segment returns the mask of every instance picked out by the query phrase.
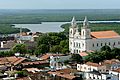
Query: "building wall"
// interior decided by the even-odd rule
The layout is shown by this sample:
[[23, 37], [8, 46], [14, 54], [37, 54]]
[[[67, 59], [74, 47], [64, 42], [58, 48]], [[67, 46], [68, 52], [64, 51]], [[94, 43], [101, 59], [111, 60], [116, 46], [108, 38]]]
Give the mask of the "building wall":
[[94, 66], [89, 66], [85, 64], [77, 64], [77, 70], [85, 72], [94, 71], [92, 70], [97, 70], [98, 72], [99, 68]]
[[110, 38], [96, 39], [88, 39], [86, 40], [78, 38], [79, 39], [76, 38], [72, 39], [74, 38], [70, 38], [69, 41], [69, 48], [71, 53], [79, 53], [85, 51], [93, 50], [94, 51], [99, 50], [104, 46], [106, 45], [111, 47], [112, 48], [116, 47], [119, 48], [120, 48], [120, 38]]

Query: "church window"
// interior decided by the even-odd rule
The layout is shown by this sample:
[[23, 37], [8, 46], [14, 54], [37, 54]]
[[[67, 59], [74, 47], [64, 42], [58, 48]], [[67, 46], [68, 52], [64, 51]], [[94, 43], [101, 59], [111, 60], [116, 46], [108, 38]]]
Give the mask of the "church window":
[[75, 46], [75, 41], [74, 43], [74, 48]]
[[72, 34], [72, 29], [70, 33]]
[[76, 51], [78, 53], [79, 53], [77, 49]]
[[97, 46], [98, 48], [98, 44], [97, 42]]
[[119, 44], [120, 44], [119, 40], [118, 43]]
[[106, 46], [106, 43], [105, 44]]
[[101, 45], [102, 46], [103, 46], [102, 42]]
[[94, 43], [93, 46], [94, 48]]
[[78, 43], [76, 41], [76, 47], [78, 47]]
[[115, 45], [115, 41], [114, 44], [112, 45]]
[[84, 43], [82, 45], [84, 48]]
[[74, 52], [75, 54], [75, 49]]
[[71, 44], [72, 46], [72, 41]]
[[79, 44], [79, 49], [80, 47], [80, 42]]

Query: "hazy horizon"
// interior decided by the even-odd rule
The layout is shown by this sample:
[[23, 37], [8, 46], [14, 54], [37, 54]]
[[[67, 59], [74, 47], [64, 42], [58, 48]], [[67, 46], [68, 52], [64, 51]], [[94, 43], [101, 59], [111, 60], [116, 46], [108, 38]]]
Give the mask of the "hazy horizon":
[[0, 9], [120, 9], [120, 4], [119, 6], [120, 1], [118, 0], [88, 0], [90, 1], [86, 0], [0, 0]]

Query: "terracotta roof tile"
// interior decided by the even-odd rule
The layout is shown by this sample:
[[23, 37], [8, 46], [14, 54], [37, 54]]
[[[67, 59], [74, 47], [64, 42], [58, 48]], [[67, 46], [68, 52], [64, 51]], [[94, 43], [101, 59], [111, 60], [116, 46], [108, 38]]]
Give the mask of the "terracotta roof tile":
[[25, 66], [26, 65], [32, 65], [37, 64], [35, 65], [40, 64], [47, 64], [49, 62], [45, 61], [36, 61], [32, 62], [25, 62], [21, 64]]
[[20, 63], [26, 59], [24, 58], [19, 57], [11, 56], [13, 57], [8, 57], [0, 58], [0, 64], [6, 64], [7, 63], [16, 65]]
[[110, 60], [104, 60], [103, 64], [111, 64], [120, 63], [120, 61], [116, 59], [112, 59]]
[[72, 71], [72, 73], [77, 72], [73, 69], [64, 69], [57, 71], [53, 72], [51, 71], [47, 73], [52, 74], [54, 74], [61, 77], [66, 78], [71, 80], [75, 78], [76, 76], [70, 74]]
[[99, 64], [90, 62], [87, 62], [86, 65], [98, 67], [101, 66]]
[[82, 56], [83, 57], [89, 55], [85, 52], [80, 52], [80, 56]]
[[48, 53], [39, 58], [42, 60], [50, 59], [48, 58], [51, 56], [62, 56], [64, 54], [56, 54]]
[[91, 32], [91, 36], [94, 38], [113, 38], [120, 37], [119, 34], [118, 34], [114, 31], [98, 31], [96, 32]]
[[119, 72], [120, 74], [120, 68], [117, 69], [112, 71], [116, 72]]

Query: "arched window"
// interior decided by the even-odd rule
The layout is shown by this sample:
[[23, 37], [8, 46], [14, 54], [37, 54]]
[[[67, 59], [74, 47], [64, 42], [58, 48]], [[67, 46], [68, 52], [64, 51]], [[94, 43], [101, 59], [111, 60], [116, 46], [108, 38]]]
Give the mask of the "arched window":
[[75, 46], [75, 41], [74, 43], [74, 48]]
[[93, 46], [94, 48], [94, 43]]
[[114, 44], [112, 45], [115, 45], [115, 41]]
[[72, 30], [70, 32], [72, 35]]
[[103, 46], [102, 42], [101, 45], [102, 46]]
[[106, 43], [105, 44], [106, 46]]
[[98, 44], [97, 42], [97, 46], [98, 48]]
[[79, 44], [79, 49], [80, 47], [80, 42]]

